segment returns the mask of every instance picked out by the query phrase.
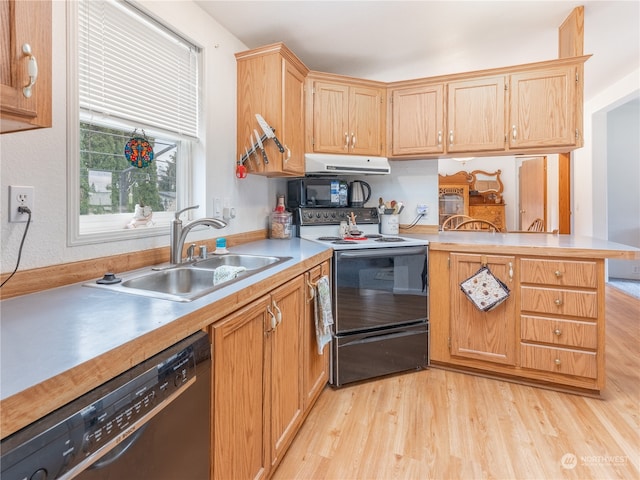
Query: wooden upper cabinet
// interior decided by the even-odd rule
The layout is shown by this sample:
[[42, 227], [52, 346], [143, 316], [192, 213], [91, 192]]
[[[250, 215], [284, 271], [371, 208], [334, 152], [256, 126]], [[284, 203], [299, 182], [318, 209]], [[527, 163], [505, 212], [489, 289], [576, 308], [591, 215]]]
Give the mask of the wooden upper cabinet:
[[236, 54], [237, 66], [237, 154], [239, 159], [245, 152], [245, 148], [250, 150], [255, 139], [252, 135], [255, 129], [261, 136], [263, 133], [254, 115], [259, 113], [275, 131], [276, 136], [286, 151], [281, 152], [273, 140], [268, 139], [263, 143], [269, 163], [264, 162], [260, 153], [251, 156], [245, 163], [248, 172], [268, 176], [298, 176], [304, 174], [304, 80], [308, 70], [296, 56], [281, 43], [279, 43]]
[[[51, 66], [52, 62], [51, 37], [51, 2], [42, 0], [32, 1], [0, 0], [0, 34], [1, 38], [0, 55], [0, 133], [5, 133], [52, 126]], [[37, 65], [37, 74], [30, 92], [25, 95], [24, 87], [30, 84], [29, 63]], [[25, 46], [30, 47], [31, 55], [24, 53]]]
[[571, 65], [514, 74], [510, 76], [510, 102], [509, 149], [517, 149], [556, 146], [576, 146], [581, 136], [576, 125], [576, 87], [579, 80], [576, 66]]
[[448, 153], [454, 153], [475, 152], [504, 150], [505, 144], [505, 79], [503, 75], [451, 82], [447, 86], [448, 98], [446, 139]]
[[397, 156], [444, 153], [444, 84], [437, 84], [403, 88], [390, 89], [389, 94], [391, 101], [390, 114], [391, 118], [390, 149], [391, 156]]
[[384, 97], [384, 91], [383, 87], [350, 84], [346, 82], [339, 82], [316, 80], [312, 82], [311, 94], [312, 98], [312, 112], [311, 147], [314, 152], [321, 153], [326, 153], [366, 155], [382, 155], [384, 146], [384, 122], [385, 118]]
[[349, 87], [345, 85], [320, 82], [315, 82], [313, 86], [313, 151], [327, 153], [345, 153], [349, 151], [350, 141], [349, 136], [349, 117], [348, 113], [349, 103]]

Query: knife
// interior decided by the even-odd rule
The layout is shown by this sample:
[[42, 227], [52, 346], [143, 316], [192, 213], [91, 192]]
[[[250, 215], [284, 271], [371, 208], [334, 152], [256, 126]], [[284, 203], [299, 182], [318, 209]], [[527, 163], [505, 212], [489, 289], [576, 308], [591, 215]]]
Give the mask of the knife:
[[260, 136], [257, 131], [257, 130], [254, 129], [254, 133], [259, 147], [262, 153], [263, 158], [265, 165], [269, 163], [269, 161]]
[[255, 114], [257, 120], [259, 124], [267, 138], [272, 138], [276, 144], [280, 152], [284, 153], [285, 150], [275, 135], [274, 131], [264, 119], [260, 114]]

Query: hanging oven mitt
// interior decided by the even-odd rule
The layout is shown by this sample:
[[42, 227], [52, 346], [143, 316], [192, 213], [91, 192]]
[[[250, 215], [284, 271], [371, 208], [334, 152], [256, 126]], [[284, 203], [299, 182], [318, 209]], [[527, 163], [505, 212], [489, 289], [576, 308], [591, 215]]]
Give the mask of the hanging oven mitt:
[[507, 299], [510, 295], [510, 291], [506, 284], [505, 284], [493, 274], [487, 266], [482, 266], [476, 273], [460, 284], [461, 290], [474, 305], [480, 310], [486, 312], [494, 308]]

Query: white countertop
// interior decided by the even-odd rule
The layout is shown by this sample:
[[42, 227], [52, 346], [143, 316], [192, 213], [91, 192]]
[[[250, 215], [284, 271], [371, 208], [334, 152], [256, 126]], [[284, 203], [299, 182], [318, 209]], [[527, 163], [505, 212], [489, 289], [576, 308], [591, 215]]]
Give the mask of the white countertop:
[[[188, 303], [157, 299], [83, 286], [84, 282], [4, 300], [0, 304], [0, 401], [7, 398], [86, 362], [225, 297], [231, 295], [328, 249], [320, 244], [297, 239], [285, 240], [265, 240], [230, 248], [230, 252], [293, 257], [287, 261]], [[185, 337], [194, 332], [185, 332]]]
[[[263, 240], [231, 248], [230, 252], [262, 255], [291, 256], [289, 260], [188, 303], [156, 299], [83, 286], [84, 282], [0, 301], [0, 400], [3, 404], [2, 419], [4, 425], [12, 416], [18, 424], [24, 415], [34, 420], [65, 403], [63, 396], [70, 402], [73, 393], [86, 387], [83, 393], [112, 377], [114, 372], [125, 370], [141, 359], [149, 358], [159, 351], [147, 350], [147, 339], [154, 339], [154, 349], [168, 346], [223, 317], [224, 312], [205, 307], [217, 302], [228, 310], [239, 308], [253, 297], [264, 294], [278, 285], [264, 284], [269, 278], [291, 268], [293, 273], [305, 261], [331, 250], [321, 243], [295, 238], [290, 240]], [[564, 235], [467, 232], [446, 232], [412, 235], [403, 230], [400, 235], [428, 240], [430, 250], [559, 256], [582, 258], [640, 258], [640, 249], [597, 239]], [[117, 364], [105, 366], [103, 359]], [[287, 275], [278, 275], [280, 282]], [[21, 410], [17, 418], [14, 409]]]
[[479, 247], [488, 253], [501, 252], [507, 254], [523, 254], [545, 256], [556, 256], [560, 255], [568, 257], [634, 259], [640, 259], [640, 249], [634, 247], [596, 238], [570, 235], [563, 235], [548, 233], [512, 233], [464, 231], [445, 231], [432, 234], [409, 234], [409, 230], [402, 230], [401, 235], [429, 240], [430, 250], [478, 251]]

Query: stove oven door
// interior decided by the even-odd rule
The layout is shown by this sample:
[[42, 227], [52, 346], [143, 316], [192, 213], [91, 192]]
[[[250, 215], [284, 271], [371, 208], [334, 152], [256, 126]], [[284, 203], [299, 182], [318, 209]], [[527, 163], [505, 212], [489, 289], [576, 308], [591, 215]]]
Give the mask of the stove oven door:
[[391, 247], [337, 251], [335, 255], [333, 286], [335, 334], [339, 335], [424, 322], [428, 319], [427, 246], [414, 246], [412, 247]]
[[420, 323], [412, 325], [341, 336], [336, 338], [333, 343], [333, 357], [330, 383], [337, 388], [348, 383], [378, 377], [384, 375], [411, 370], [426, 369], [429, 364], [429, 323]]

